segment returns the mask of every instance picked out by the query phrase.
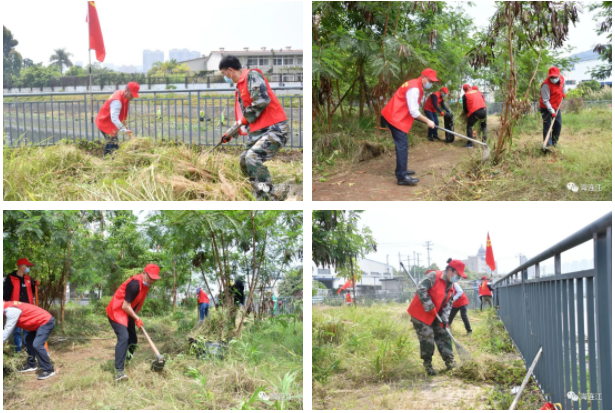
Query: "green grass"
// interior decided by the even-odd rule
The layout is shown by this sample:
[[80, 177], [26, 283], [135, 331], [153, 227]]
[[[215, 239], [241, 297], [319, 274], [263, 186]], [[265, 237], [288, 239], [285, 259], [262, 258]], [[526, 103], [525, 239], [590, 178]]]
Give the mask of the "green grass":
[[[5, 201], [104, 200], [109, 201], [128, 200], [132, 201], [153, 200], [169, 201], [206, 200], [254, 200], [248, 178], [242, 173], [239, 163], [240, 149], [222, 148], [208, 155], [202, 148], [177, 145], [172, 142], [156, 142], [146, 138], [136, 138], [123, 143], [113, 157], [102, 158], [103, 142], [66, 143], [47, 147], [29, 146], [14, 149], [4, 148], [3, 195]], [[301, 187], [303, 176], [301, 151], [282, 150], [276, 158], [266, 163], [276, 184], [284, 184], [293, 186], [289, 200], [302, 199]]]
[[[361, 403], [370, 402], [369, 409], [396, 409], [409, 408], [405, 401], [412, 403], [412, 409], [433, 408], [470, 409], [507, 409], [510, 390], [514, 385], [520, 385], [526, 371], [522, 360], [514, 348], [502, 324], [492, 310], [469, 312], [473, 331], [473, 335], [466, 335], [461, 319], [456, 317], [452, 331], [454, 336], [472, 355], [474, 361], [462, 363], [455, 351], [458, 368], [446, 373], [444, 363], [436, 350], [433, 357], [433, 364], [438, 374], [434, 378], [426, 376], [420, 356], [419, 343], [406, 310], [408, 304], [373, 304], [369, 307], [313, 307], [312, 328], [313, 407], [319, 409], [349, 409], [360, 408]], [[526, 389], [518, 409], [537, 409], [542, 405], [539, 391], [532, 379]], [[461, 391], [467, 389], [468, 397], [462, 397], [445, 407], [433, 402], [429, 397], [439, 398], [437, 391], [446, 394]]]
[[[223, 330], [229, 331], [228, 318], [222, 311], [211, 310], [211, 317], [200, 327], [196, 308], [188, 310], [178, 308], [158, 317], [143, 317], [148, 332], [167, 362], [162, 373], [155, 373], [150, 370], [153, 354], [142, 333], [138, 332], [139, 348], [134, 359], [126, 365], [126, 374], [131, 378], [127, 382], [116, 385], [113, 380], [113, 359], [115, 336], [105, 316], [92, 307], [78, 309], [67, 307], [65, 324], [56, 326], [49, 340], [51, 357], [58, 375], [44, 382], [36, 382], [34, 373], [20, 374], [6, 374], [8, 368], [17, 366], [26, 359], [13, 356], [11, 346], [6, 346], [4, 360], [3, 400], [5, 409], [63, 409], [132, 410], [139, 409], [158, 410], [187, 409], [194, 410], [217, 409], [302, 409], [302, 399], [296, 396], [302, 394], [302, 323], [291, 319], [282, 322], [278, 319], [255, 321], [249, 317], [242, 336], [231, 342], [223, 359], [199, 359], [189, 345], [188, 337], [195, 337], [201, 340], [218, 340]], [[248, 357], [236, 343], [245, 343], [260, 350], [258, 357]], [[58, 340], [69, 337], [111, 338], [111, 340]], [[258, 394], [261, 390], [274, 397], [268, 401], [259, 399]], [[181, 326], [186, 324], [191, 325], [187, 331]]]

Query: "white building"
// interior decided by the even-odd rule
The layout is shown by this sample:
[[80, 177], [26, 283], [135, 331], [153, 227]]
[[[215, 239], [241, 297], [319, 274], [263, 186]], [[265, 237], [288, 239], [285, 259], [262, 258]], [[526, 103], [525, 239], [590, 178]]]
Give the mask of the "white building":
[[[592, 50], [587, 51], [571, 55], [571, 57], [577, 57], [581, 60], [573, 65], [572, 70], [563, 72], [562, 74], [565, 79], [565, 91], [575, 89], [581, 82], [594, 80], [589, 72], [593, 69], [606, 63], [599, 59], [600, 55]], [[607, 79], [597, 80], [603, 84], [612, 84], [612, 75]]]
[[146, 72], [150, 70], [155, 62], [164, 62], [164, 52], [159, 50], [151, 51], [153, 50], [143, 50], [143, 71]]
[[[467, 260], [462, 260], [465, 264], [468, 269], [476, 273], [487, 274], [491, 274], [491, 268], [487, 265], [485, 260], [486, 252], [485, 248], [481, 245], [476, 256], [468, 256]], [[496, 263], [496, 269], [493, 273], [493, 275], [497, 275], [497, 261]]]
[[[359, 267], [362, 272], [362, 279], [358, 281], [356, 287], [358, 292], [371, 292], [382, 289], [382, 279], [394, 278], [394, 273], [393, 266], [383, 263], [367, 259], [363, 259], [358, 262]], [[347, 280], [338, 277], [334, 268], [326, 268], [318, 267], [312, 262], [312, 276], [313, 280], [319, 281], [329, 289], [336, 290], [346, 283]]]
[[289, 47], [283, 49], [271, 50], [264, 47], [259, 50], [250, 51], [247, 47], [242, 51], [227, 51], [223, 48], [218, 51], [214, 51], [205, 56], [183, 62], [190, 67], [190, 71], [197, 72], [204, 71], [219, 72], [219, 63], [225, 55], [233, 55], [237, 57], [244, 68], [257, 68], [266, 73], [270, 72], [275, 74], [282, 73], [284, 78], [283, 81], [302, 81], [303, 65], [303, 50], [293, 50]]

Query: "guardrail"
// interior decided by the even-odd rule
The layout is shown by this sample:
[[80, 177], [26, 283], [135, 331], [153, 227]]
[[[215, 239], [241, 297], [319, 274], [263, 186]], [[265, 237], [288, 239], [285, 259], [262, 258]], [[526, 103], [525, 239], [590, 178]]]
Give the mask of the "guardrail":
[[[229, 96], [208, 96], [212, 89], [204, 89], [181, 91], [140, 91], [140, 99], [132, 99], [126, 123], [134, 135], [201, 145], [214, 145], [218, 143], [222, 135], [235, 120], [234, 88], [216, 89], [216, 92], [229, 92]], [[94, 112], [91, 108], [90, 92], [69, 93], [41, 93], [5, 94], [3, 99], [14, 98], [14, 102], [3, 102], [3, 109], [5, 144], [11, 147], [22, 145], [53, 145], [63, 139], [93, 141], [104, 138], [91, 120], [96, 116], [110, 92], [93, 92], [92, 96], [104, 95], [105, 99], [93, 99]], [[285, 147], [302, 148], [303, 105], [302, 88], [294, 87], [271, 87], [275, 91], [302, 91], [296, 95], [276, 94], [286, 113], [290, 126], [290, 136]], [[50, 96], [49, 101], [36, 101], [20, 102], [19, 98], [39, 97]], [[62, 96], [80, 96], [77, 100], [56, 101], [52, 98]], [[246, 142], [247, 137], [239, 136], [228, 145], [240, 145]], [[119, 141], [129, 138], [120, 133]]]
[[[542, 346], [542, 355], [534, 370], [533, 375], [545, 396], [554, 403], [561, 403], [564, 409], [612, 410], [612, 302], [612, 212], [591, 224], [521, 265], [494, 284], [494, 300], [499, 316], [528, 367]], [[594, 269], [561, 274], [561, 253], [593, 239]], [[554, 257], [554, 275], [541, 276], [540, 263]], [[528, 270], [534, 266], [535, 278], [528, 280]]]

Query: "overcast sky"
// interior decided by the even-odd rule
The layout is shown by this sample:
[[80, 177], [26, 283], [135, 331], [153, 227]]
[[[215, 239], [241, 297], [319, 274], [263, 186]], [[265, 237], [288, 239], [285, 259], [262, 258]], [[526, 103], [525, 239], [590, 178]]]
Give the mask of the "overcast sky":
[[[105, 63], [120, 65], [142, 65], [143, 49], [162, 50], [168, 60], [168, 51], [172, 49], [187, 49], [205, 54], [223, 47], [227, 50], [259, 49], [263, 47], [280, 49], [290, 45], [294, 49], [301, 49], [303, 45], [302, 26], [303, 22], [302, 3], [298, 1], [200, 1], [176, 0], [169, 2], [132, 1], [120, 0], [97, 0], [96, 5], [101, 25], [106, 51]], [[3, 23], [20, 43], [16, 48], [23, 57], [48, 64], [54, 49], [65, 48], [74, 55], [72, 61], [88, 62], [88, 26], [86, 22], [87, 1], [52, 1], [30, 0], [3, 2]], [[91, 59], [95, 62], [95, 52]]]
[[[495, 259], [498, 264], [498, 271], [502, 276], [519, 265], [518, 253], [524, 254], [529, 259], [611, 211], [611, 203], [593, 202], [541, 202], [457, 203], [428, 203], [410, 204], [392, 209], [366, 210], [362, 215], [361, 223], [370, 228], [378, 244], [378, 252], [365, 257], [385, 263], [389, 254], [389, 263], [399, 269], [399, 254], [413, 256], [413, 251], [421, 254], [421, 264], [425, 266], [427, 259], [426, 241], [432, 241], [431, 260], [443, 268], [448, 258], [463, 259], [476, 254], [481, 245], [486, 246], [487, 231], [490, 233]], [[589, 242], [562, 255], [562, 263], [593, 258], [592, 244]]]
[[[570, 28], [569, 38], [565, 43], [566, 46], [571, 45], [574, 49], [572, 54], [594, 49], [593, 48], [595, 44], [606, 41], [606, 35], [598, 36], [595, 31], [597, 27], [598, 23], [591, 18], [599, 11], [590, 12], [588, 9], [589, 2], [580, 2], [584, 9], [580, 16], [580, 22]], [[495, 1], [475, 1], [475, 6], [469, 6], [468, 2], [460, 1], [446, 1], [455, 7], [459, 4], [463, 4], [466, 14], [470, 16], [475, 25], [481, 28], [486, 28], [489, 24], [490, 19], [493, 15], [495, 11]]]

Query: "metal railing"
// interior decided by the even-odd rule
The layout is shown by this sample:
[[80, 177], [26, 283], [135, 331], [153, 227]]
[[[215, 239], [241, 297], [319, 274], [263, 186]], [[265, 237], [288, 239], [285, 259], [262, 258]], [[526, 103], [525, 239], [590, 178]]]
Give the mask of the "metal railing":
[[[488, 115], [499, 114], [502, 112], [503, 102], [488, 102], [486, 103]], [[612, 101], [583, 101], [582, 106], [591, 108], [596, 107], [606, 107], [610, 104], [612, 104]], [[539, 103], [532, 101], [531, 108], [532, 114], [540, 111]], [[567, 111], [570, 101], [564, 100], [564, 105], [562, 108], [563, 111]]]
[[[542, 346], [542, 355], [535, 368], [533, 374], [544, 395], [554, 403], [561, 403], [564, 409], [590, 409], [612, 410], [612, 357], [611, 353], [612, 333], [612, 212], [591, 224], [521, 265], [494, 284], [494, 299], [498, 314], [505, 327], [528, 367]], [[593, 239], [594, 269], [561, 274], [561, 253]], [[554, 275], [545, 276], [540, 273], [540, 263], [554, 257]], [[534, 266], [535, 279], [528, 279], [528, 270]]]
[[[140, 91], [140, 98], [131, 100], [126, 123], [136, 136], [168, 140], [200, 145], [214, 145], [235, 120], [235, 107], [234, 88], [216, 89], [216, 92], [229, 92], [229, 96], [211, 96], [212, 89], [203, 89], [160, 92], [161, 91]], [[92, 120], [105, 102], [110, 92], [94, 92], [93, 113], [91, 107], [90, 93], [67, 93], [4, 94], [3, 112], [5, 144], [11, 147], [22, 145], [53, 145], [63, 139], [92, 141], [104, 138]], [[302, 94], [290, 95], [276, 94], [287, 115], [290, 127], [290, 135], [285, 147], [302, 148], [303, 99]], [[50, 96], [49, 101], [38, 101], [20, 102], [19, 98]], [[271, 87], [275, 91], [302, 91], [297, 87]], [[247, 136], [239, 136], [228, 144], [239, 145], [246, 142]], [[78, 100], [54, 101], [54, 97], [81, 96]], [[118, 135], [120, 141], [129, 138], [123, 134]], [[95, 99], [100, 95], [104, 95], [106, 99]], [[13, 98], [14, 102], [6, 102], [6, 98]]]

